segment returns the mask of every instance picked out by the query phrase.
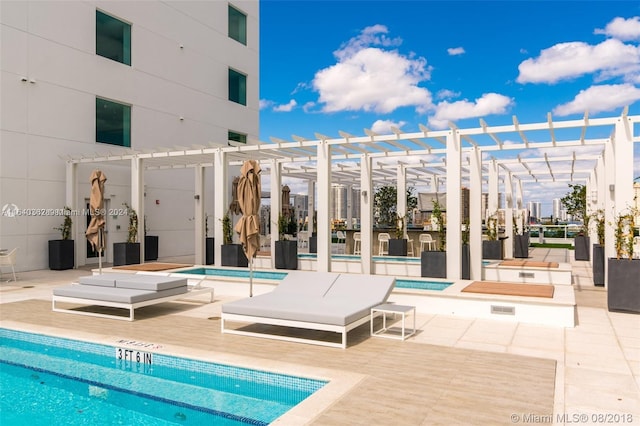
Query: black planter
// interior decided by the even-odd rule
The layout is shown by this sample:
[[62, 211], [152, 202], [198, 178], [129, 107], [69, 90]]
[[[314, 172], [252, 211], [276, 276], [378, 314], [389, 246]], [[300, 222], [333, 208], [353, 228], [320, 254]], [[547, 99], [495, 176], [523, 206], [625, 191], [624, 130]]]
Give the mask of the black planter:
[[607, 290], [608, 296], [608, 310], [635, 313], [640, 313], [640, 286], [639, 282], [640, 272], [640, 259], [622, 259], [608, 258], [608, 286]]
[[290, 241], [280, 240], [275, 242], [275, 269], [287, 269], [294, 270], [298, 269], [297, 245], [297, 241]]
[[594, 244], [593, 247], [592, 273], [593, 277], [594, 285], [599, 286], [604, 286], [604, 250], [604, 246], [598, 244]]
[[529, 233], [527, 232], [520, 235], [514, 235], [514, 258], [528, 258], [529, 252]]
[[309, 253], [317, 253], [317, 236], [314, 235], [314, 236], [309, 237]]
[[49, 268], [52, 270], [62, 270], [71, 269], [74, 267], [75, 253], [75, 249], [74, 240], [48, 240], [49, 260]]
[[388, 252], [389, 256], [407, 256], [407, 247], [408, 239], [390, 239], [389, 242]]
[[140, 243], [113, 243], [113, 266], [117, 266], [133, 264], [140, 264]]
[[492, 241], [482, 241], [482, 259], [503, 260], [503, 242], [499, 240]]
[[421, 254], [421, 277], [446, 278], [446, 252], [442, 251], [423, 251]]
[[248, 260], [240, 244], [226, 244], [221, 246], [221, 255], [222, 257], [221, 262], [222, 266], [244, 267], [248, 267]]
[[145, 236], [145, 250], [144, 260], [149, 261], [158, 260], [158, 252], [159, 236]]
[[461, 258], [462, 262], [461, 277], [463, 279], [470, 279], [470, 246], [465, 244], [462, 245]]
[[590, 247], [591, 249], [590, 238], [587, 236], [576, 236], [574, 239], [574, 245], [575, 251], [574, 249], [575, 260], [590, 261]]
[[207, 237], [206, 240], [206, 244], [205, 263], [206, 265], [210, 265], [214, 264], [214, 238], [212, 237]]

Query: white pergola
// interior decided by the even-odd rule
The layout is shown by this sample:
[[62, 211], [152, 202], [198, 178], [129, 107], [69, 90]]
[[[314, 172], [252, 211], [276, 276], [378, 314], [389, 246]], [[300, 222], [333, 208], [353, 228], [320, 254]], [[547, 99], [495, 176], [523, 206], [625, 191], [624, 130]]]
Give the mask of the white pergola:
[[[390, 134], [381, 134], [365, 129], [363, 137], [340, 131], [338, 138], [317, 134], [313, 140], [294, 135], [290, 141], [274, 138], [268, 143], [238, 146], [178, 146], [147, 151], [125, 150], [90, 156], [67, 157], [67, 204], [74, 210], [77, 206], [77, 164], [115, 162], [131, 165], [131, 206], [139, 213], [139, 233], [144, 229], [144, 170], [194, 168], [195, 195], [195, 263], [204, 263], [204, 197], [214, 196], [214, 239], [222, 241], [221, 220], [229, 204], [227, 190], [205, 194], [204, 169], [213, 166], [216, 188], [229, 188], [228, 168], [250, 159], [259, 160], [264, 173], [269, 172], [272, 192], [271, 203], [272, 253], [277, 236], [278, 213], [281, 209], [280, 190], [283, 176], [309, 181], [309, 212], [317, 205], [318, 221], [317, 270], [331, 271], [330, 195], [333, 182], [360, 188], [361, 202], [362, 273], [370, 273], [372, 269], [373, 204], [374, 184], [396, 183], [398, 192], [397, 211], [401, 216], [407, 213], [406, 186], [430, 184], [436, 190], [444, 184], [448, 193], [459, 194], [463, 185], [470, 189], [470, 213], [471, 279], [481, 279], [481, 196], [484, 184], [488, 185], [489, 201], [488, 212], [497, 211], [500, 180], [506, 194], [505, 231], [512, 238], [512, 212], [523, 208], [522, 188], [549, 182], [574, 182], [587, 184], [588, 211], [604, 210], [606, 218], [605, 256], [614, 256], [613, 221], [615, 215], [632, 204], [633, 196], [634, 143], [640, 142], [640, 136], [634, 134], [634, 128], [640, 121], [640, 116], [629, 116], [626, 107], [619, 117], [589, 118], [587, 113], [580, 120], [554, 120], [550, 113], [545, 122], [521, 124], [514, 115], [510, 125], [490, 126], [481, 118], [479, 127], [461, 129], [451, 122], [448, 129], [433, 131], [420, 124], [420, 132], [406, 133], [392, 126]], [[455, 280], [461, 277], [461, 209], [459, 197], [449, 196], [447, 200], [447, 279]], [[220, 250], [215, 250], [215, 263], [220, 264]]]

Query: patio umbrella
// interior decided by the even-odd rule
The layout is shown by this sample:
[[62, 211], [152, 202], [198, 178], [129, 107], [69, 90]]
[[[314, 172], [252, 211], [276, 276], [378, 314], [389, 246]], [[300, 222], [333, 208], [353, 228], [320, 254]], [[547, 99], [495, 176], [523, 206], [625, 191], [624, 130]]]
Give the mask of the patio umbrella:
[[250, 273], [250, 297], [252, 297], [253, 259], [256, 255], [260, 245], [259, 238], [260, 224], [258, 215], [260, 209], [261, 197], [260, 166], [256, 160], [248, 160], [243, 163], [241, 170], [241, 176], [238, 183], [238, 199], [242, 215], [234, 230], [239, 233], [240, 241], [242, 243], [243, 249], [249, 261]]
[[104, 184], [107, 179], [105, 175], [99, 170], [94, 170], [91, 175], [90, 180], [91, 185], [90, 204], [90, 208], [91, 220], [86, 231], [86, 237], [92, 246], [93, 250], [98, 251], [99, 257], [99, 273], [102, 274], [102, 262], [101, 255], [105, 245], [105, 241], [104, 228], [105, 224], [104, 197]]
[[238, 199], [238, 186], [240, 178], [239, 177], [235, 177], [232, 184], [232, 201], [230, 205], [229, 209], [233, 214], [237, 215], [241, 213], [241, 210], [240, 205]]

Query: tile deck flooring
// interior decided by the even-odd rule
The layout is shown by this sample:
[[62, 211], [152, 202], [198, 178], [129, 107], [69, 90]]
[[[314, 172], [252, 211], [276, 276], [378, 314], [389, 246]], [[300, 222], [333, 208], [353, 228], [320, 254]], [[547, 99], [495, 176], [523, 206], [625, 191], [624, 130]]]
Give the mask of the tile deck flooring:
[[[349, 346], [346, 350], [220, 334], [220, 304], [233, 298], [217, 294], [214, 304], [170, 303], [143, 308], [136, 312], [136, 321], [131, 323], [50, 312], [51, 289], [89, 272], [85, 270], [19, 272], [17, 283], [0, 283], [0, 326], [28, 331], [74, 336], [121, 337], [162, 344], [178, 355], [193, 356], [214, 354], [216, 358], [268, 369], [284, 369], [298, 374], [336, 378], [337, 386], [293, 410], [281, 419], [280, 424], [349, 425], [368, 424], [421, 425], [455, 424], [488, 425], [527, 423], [560, 424], [602, 424], [609, 420], [618, 424], [640, 424], [640, 315], [609, 313], [606, 308], [606, 290], [592, 286], [589, 262], [573, 261], [572, 251], [535, 248], [531, 255], [534, 260], [572, 262], [578, 321], [576, 328], [561, 328], [417, 313], [418, 334], [404, 342], [368, 337], [368, 323], [349, 333]], [[186, 261], [182, 259], [162, 259], [166, 261]]]

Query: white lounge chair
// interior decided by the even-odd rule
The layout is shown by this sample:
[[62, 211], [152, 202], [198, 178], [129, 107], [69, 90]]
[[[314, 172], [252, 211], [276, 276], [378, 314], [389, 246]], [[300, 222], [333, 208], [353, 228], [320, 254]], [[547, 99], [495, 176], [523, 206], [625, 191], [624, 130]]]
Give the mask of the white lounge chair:
[[[12, 271], [13, 277], [13, 281], [17, 281], [15, 272], [15, 268], [14, 268], [16, 261], [17, 248], [14, 248], [9, 252], [5, 254], [0, 254], [0, 277], [2, 273], [1, 270], [3, 266], [10, 266]], [[10, 281], [12, 280], [7, 280]]]
[[[347, 348], [347, 332], [370, 320], [370, 309], [386, 301], [395, 284], [395, 278], [387, 276], [368, 276], [330, 273], [291, 271], [273, 292], [250, 298], [222, 304], [221, 332], [334, 347]], [[272, 325], [333, 332], [341, 334], [341, 344], [327, 341], [256, 332], [234, 328], [228, 328], [228, 322], [235, 322]]]

